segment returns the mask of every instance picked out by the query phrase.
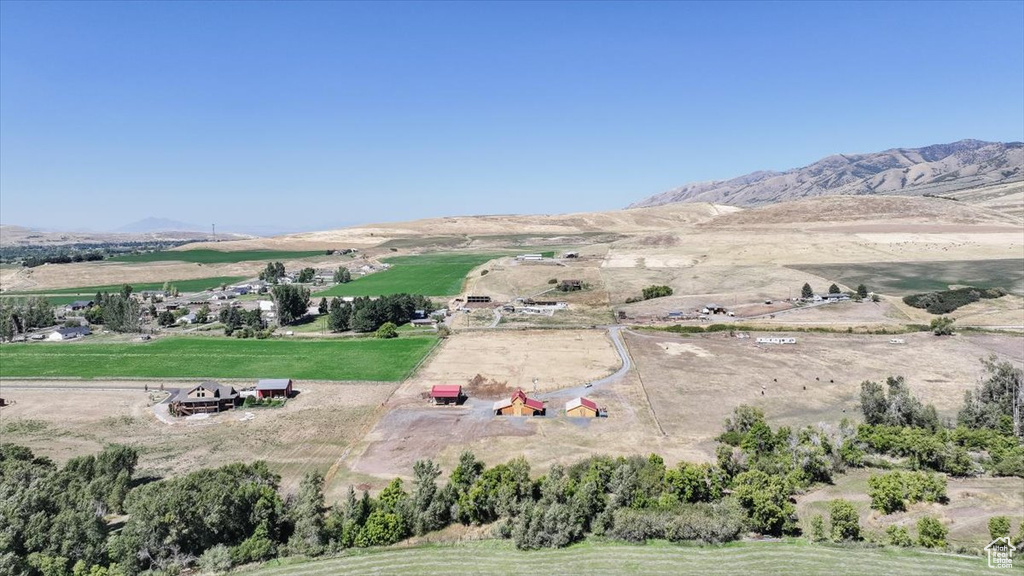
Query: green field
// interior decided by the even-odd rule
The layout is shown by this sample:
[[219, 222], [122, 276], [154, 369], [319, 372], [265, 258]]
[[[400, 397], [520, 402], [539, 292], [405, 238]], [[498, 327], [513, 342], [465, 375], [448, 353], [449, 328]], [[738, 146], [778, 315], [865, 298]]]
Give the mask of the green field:
[[310, 340], [245, 340], [214, 337], [169, 337], [146, 343], [37, 343], [0, 346], [0, 377], [163, 378], [287, 378], [315, 380], [401, 381], [437, 342], [432, 337], [406, 337], [390, 340], [366, 338]]
[[314, 293], [314, 298], [337, 296], [376, 296], [402, 293], [421, 294], [427, 296], [446, 296], [460, 293], [466, 275], [474, 268], [500, 255], [493, 254], [459, 254], [451, 253], [393, 257], [382, 261], [392, 265], [390, 269], [374, 273], [355, 279], [351, 282], [337, 285], [325, 291]]
[[[223, 284], [231, 284], [247, 279], [243, 276], [227, 276], [223, 277], [214, 277], [186, 280], [171, 280], [166, 283], [175, 286], [181, 293], [198, 292], [213, 288], [218, 288]], [[121, 290], [122, 284], [111, 284], [113, 285], [94, 286], [6, 293], [2, 296], [49, 295], [72, 295], [93, 297], [99, 292], [117, 292]], [[161, 290], [165, 283], [161, 282], [139, 283], [132, 283], [133, 291], [138, 292], [150, 290]], [[69, 302], [81, 298], [70, 298]]]
[[[788, 267], [846, 285], [852, 289], [863, 282], [871, 292], [902, 296], [916, 293], [945, 290], [951, 285], [961, 285], [985, 288], [1003, 288], [1012, 293], [1024, 295], [1024, 259], [997, 259], [991, 260], [916, 262], [882, 262], [851, 264], [793, 265]], [[814, 288], [822, 293], [828, 286], [821, 286]]]
[[[272, 561], [249, 573], [265, 576], [323, 576], [339, 574], [439, 575], [454, 574], [531, 574], [556, 571], [561, 574], [712, 575], [806, 575], [841, 574], [845, 576], [910, 575], [926, 574], [957, 575], [992, 574], [984, 558], [934, 554], [921, 551], [886, 548], [845, 548], [811, 545], [805, 541], [745, 542], [721, 546], [694, 546], [655, 542], [640, 546], [608, 542], [587, 542], [564, 549], [527, 551], [516, 550], [510, 541], [492, 541], [355, 551], [333, 559], [299, 563], [293, 560]], [[1020, 574], [1021, 570], [1003, 570], [1009, 574]]]
[[120, 262], [139, 263], [169, 261], [177, 261], [206, 264], [233, 263], [248, 261], [276, 260], [280, 261], [306, 258], [325, 255], [325, 250], [307, 251], [284, 251], [262, 250], [238, 251], [223, 251], [204, 249], [196, 249], [194, 250], [170, 251], [159, 251], [147, 253], [122, 255], [107, 260], [111, 262]]

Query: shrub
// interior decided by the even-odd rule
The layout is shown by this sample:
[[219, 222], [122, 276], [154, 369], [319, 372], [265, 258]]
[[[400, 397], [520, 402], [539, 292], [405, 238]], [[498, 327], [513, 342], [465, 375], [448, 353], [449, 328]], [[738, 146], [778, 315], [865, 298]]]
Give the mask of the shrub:
[[812, 542], [822, 542], [826, 540], [825, 530], [823, 517], [819, 514], [814, 516], [811, 520], [810, 533], [810, 538]]
[[389, 339], [398, 337], [397, 326], [391, 322], [385, 322], [376, 330], [375, 337], [381, 339]]
[[886, 529], [886, 533], [890, 545], [901, 547], [909, 547], [913, 545], [913, 543], [908, 530], [904, 527], [896, 525], [891, 525]]
[[945, 316], [936, 318], [931, 321], [929, 326], [933, 333], [938, 336], [950, 335], [954, 334], [953, 329], [954, 319]]
[[642, 294], [643, 300], [647, 300], [661, 297], [670, 296], [674, 293], [671, 287], [663, 285], [652, 285], [642, 290]]
[[668, 514], [661, 512], [655, 512], [644, 510], [637, 510], [630, 508], [621, 508], [615, 511], [613, 526], [609, 535], [614, 538], [635, 543], [644, 543], [649, 539], [659, 539], [665, 537]]
[[855, 507], [848, 501], [840, 499], [835, 499], [830, 502], [829, 507], [829, 511], [831, 527], [831, 538], [835, 541], [841, 541], [860, 540], [860, 535], [859, 516]]
[[948, 530], [939, 519], [931, 516], [924, 516], [917, 522], [918, 532], [918, 544], [927, 548], [944, 548], [946, 545], [946, 538], [948, 534]]
[[746, 524], [746, 515], [744, 510], [734, 498], [727, 498], [717, 502], [685, 505], [678, 508], [675, 515], [669, 519], [665, 528], [665, 538], [671, 541], [699, 541], [710, 544], [716, 544], [735, 540], [740, 537]]
[[559, 281], [555, 278], [552, 278], [547, 281], [547, 283], [551, 285], [559, 283], [557, 282]]
[[232, 565], [231, 553], [228, 547], [222, 544], [217, 544], [204, 552], [200, 557], [198, 563], [202, 571], [206, 573], [219, 573], [228, 571]]
[[1005, 516], [996, 516], [989, 519], [988, 523], [988, 527], [991, 539], [994, 540], [998, 538], [1010, 535], [1010, 519]]
[[944, 477], [918, 472], [909, 472], [896, 471], [870, 477], [868, 483], [869, 489], [868, 493], [872, 500], [871, 507], [879, 510], [886, 514], [906, 510], [907, 503], [926, 502], [942, 502], [946, 500], [946, 481]]

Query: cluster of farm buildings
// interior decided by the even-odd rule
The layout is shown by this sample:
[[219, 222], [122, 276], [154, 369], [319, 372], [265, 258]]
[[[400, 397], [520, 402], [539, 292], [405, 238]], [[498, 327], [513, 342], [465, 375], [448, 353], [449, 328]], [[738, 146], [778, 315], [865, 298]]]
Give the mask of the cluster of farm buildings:
[[[546, 403], [530, 397], [521, 389], [517, 389], [508, 399], [502, 399], [494, 402], [491, 409], [495, 416], [547, 416], [547, 410]], [[429, 392], [430, 401], [436, 406], [459, 405], [466, 401], [468, 397], [460, 385], [434, 385]], [[586, 397], [577, 397], [566, 403], [564, 409], [566, 417], [592, 417], [607, 416], [606, 410], [599, 408], [596, 403]]]

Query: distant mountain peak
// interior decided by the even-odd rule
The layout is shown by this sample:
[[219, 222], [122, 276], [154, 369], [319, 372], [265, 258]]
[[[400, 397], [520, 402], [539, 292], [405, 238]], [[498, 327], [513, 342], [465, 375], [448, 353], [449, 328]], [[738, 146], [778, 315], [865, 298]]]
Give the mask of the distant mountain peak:
[[975, 187], [1024, 180], [1024, 142], [997, 143], [971, 139], [965, 139], [953, 143], [932, 145], [919, 148], [897, 148], [869, 154], [833, 154], [807, 166], [781, 172], [759, 171], [727, 180], [692, 183], [655, 195], [633, 204], [629, 208], [652, 206], [678, 202], [705, 202], [743, 206], [753, 206], [809, 197], [836, 195], [903, 194], [911, 195], [942, 194]]
[[148, 217], [122, 226], [114, 230], [114, 232], [121, 233], [131, 233], [135, 234], [144, 233], [167, 232], [210, 232], [210, 226], [206, 226], [178, 221], [166, 218], [154, 217]]

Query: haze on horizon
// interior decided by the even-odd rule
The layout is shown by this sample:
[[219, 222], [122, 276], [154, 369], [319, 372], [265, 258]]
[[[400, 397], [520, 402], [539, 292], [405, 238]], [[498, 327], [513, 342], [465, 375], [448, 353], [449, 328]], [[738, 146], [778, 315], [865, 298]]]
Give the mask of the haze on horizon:
[[112, 229], [149, 216], [230, 228], [262, 226], [297, 229], [459, 214], [567, 212], [614, 209], [688, 182], [729, 178], [757, 170], [795, 168], [834, 153], [868, 152], [972, 139], [1024, 141], [1024, 3], [695, 4], [691, 3], [376, 3], [60, 3], [0, 2], [0, 223], [66, 229]]

